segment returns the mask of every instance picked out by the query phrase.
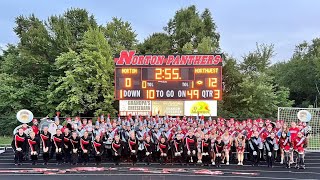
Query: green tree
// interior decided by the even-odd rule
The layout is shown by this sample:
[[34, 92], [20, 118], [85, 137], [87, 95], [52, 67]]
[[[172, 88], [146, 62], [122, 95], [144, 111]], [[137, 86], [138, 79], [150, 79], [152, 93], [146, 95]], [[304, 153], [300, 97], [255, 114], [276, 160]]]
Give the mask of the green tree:
[[120, 51], [125, 49], [130, 50], [135, 49], [135, 47], [138, 41], [136, 40], [137, 35], [133, 29], [132, 28], [130, 23], [119, 18], [114, 17], [111, 22], [107, 23], [104, 33], [106, 38], [112, 49], [113, 54], [117, 54], [121, 52]]
[[210, 54], [208, 53], [213, 53], [213, 44], [211, 38], [207, 37], [204, 37], [198, 45], [198, 49], [197, 47], [199, 53]]
[[189, 42], [185, 44], [182, 49], [182, 52], [187, 54], [191, 54], [195, 51], [194, 50], [193, 46], [191, 42]]
[[186, 43], [191, 42], [194, 47], [197, 47], [198, 45], [204, 37], [209, 37], [212, 41], [214, 49], [217, 50], [219, 46], [219, 40], [220, 36], [216, 31], [216, 27], [210, 12], [207, 8], [201, 16], [194, 5], [193, 5], [186, 8], [181, 9], [176, 12], [174, 18], [170, 19], [167, 25], [164, 29], [170, 37], [173, 46], [177, 48], [177, 52], [182, 52], [182, 48]]
[[144, 42], [138, 45], [139, 52], [142, 54], [152, 54], [150, 53], [157, 54], [168, 54], [171, 50], [170, 38], [167, 34], [163, 33], [154, 33], [146, 39], [145, 38]]
[[52, 91], [49, 96], [50, 104], [59, 104], [55, 109], [64, 113], [74, 115], [82, 114], [89, 115], [98, 114], [102, 112], [109, 113], [114, 113], [115, 111], [112, 106], [114, 93], [113, 86], [113, 80], [114, 64], [110, 47], [108, 43], [105, 39], [102, 31], [98, 29], [93, 29], [86, 32], [83, 39], [80, 43], [81, 51], [80, 53], [70, 50], [70, 51], [59, 56], [55, 64], [57, 68], [64, 70], [65, 74], [61, 76], [49, 87]]
[[272, 45], [268, 45], [264, 44], [260, 45], [257, 44], [257, 49], [253, 52], [250, 53], [246, 56], [245, 57], [243, 63], [241, 64], [241, 68], [244, 72], [249, 74], [253, 73], [262, 72], [266, 72], [271, 63], [271, 60], [269, 60], [273, 57], [274, 51], [274, 46]]

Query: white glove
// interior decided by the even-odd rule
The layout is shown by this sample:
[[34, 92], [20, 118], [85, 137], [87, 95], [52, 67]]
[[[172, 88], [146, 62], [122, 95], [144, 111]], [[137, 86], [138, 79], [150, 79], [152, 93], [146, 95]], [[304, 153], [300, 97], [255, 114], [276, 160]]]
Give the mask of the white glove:
[[22, 148], [18, 148], [15, 150], [19, 151], [22, 151]]
[[56, 148], [56, 153], [59, 153], [59, 148]]
[[272, 156], [272, 152], [268, 152], [268, 156], [271, 157]]
[[37, 151], [34, 151], [33, 154], [36, 155], [37, 155]]
[[44, 147], [43, 150], [44, 153], [48, 152], [47, 147]]
[[77, 153], [77, 149], [73, 149], [73, 153]]
[[66, 145], [64, 145], [67, 150], [68, 146]]
[[134, 150], [130, 151], [133, 153], [136, 153], [136, 151]]
[[101, 152], [97, 152], [97, 155], [101, 154], [99, 153]]
[[162, 153], [164, 154], [162, 155], [166, 157], [168, 155], [166, 153]]
[[187, 151], [187, 154], [190, 155], [191, 153], [191, 151]]
[[176, 156], [181, 156], [181, 153], [180, 152], [176, 152], [175, 155]]
[[85, 150], [82, 151], [85, 153], [87, 153], [89, 151], [85, 149]]
[[151, 154], [148, 152], [146, 152], [146, 156], [149, 156]]
[[61, 148], [57, 149], [60, 151], [58, 152], [62, 152], [62, 149]]
[[221, 153], [217, 153], [216, 155], [217, 157], [221, 157]]
[[253, 151], [253, 155], [256, 156], [257, 154], [257, 152], [255, 151]]
[[115, 156], [118, 156], [118, 154], [119, 153], [115, 152]]
[[196, 153], [195, 149], [194, 151], [193, 149], [192, 154], [195, 155]]

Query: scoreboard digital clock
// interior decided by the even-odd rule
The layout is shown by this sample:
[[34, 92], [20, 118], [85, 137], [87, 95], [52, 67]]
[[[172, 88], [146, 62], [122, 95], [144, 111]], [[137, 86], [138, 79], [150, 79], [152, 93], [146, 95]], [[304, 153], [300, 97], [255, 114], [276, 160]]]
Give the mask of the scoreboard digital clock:
[[179, 100], [222, 100], [222, 54], [208, 54], [182, 55], [178, 54], [172, 55], [136, 55], [134, 51], [122, 51], [119, 56], [114, 58], [115, 64], [115, 98], [118, 100], [143, 100], [170, 100], [174, 99]]

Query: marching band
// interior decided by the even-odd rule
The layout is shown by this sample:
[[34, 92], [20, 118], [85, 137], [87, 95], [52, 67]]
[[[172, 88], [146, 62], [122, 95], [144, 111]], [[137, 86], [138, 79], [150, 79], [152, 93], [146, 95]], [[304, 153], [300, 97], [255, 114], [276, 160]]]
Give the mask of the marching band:
[[168, 163], [212, 165], [219, 167], [223, 164], [228, 165], [232, 162], [238, 163], [239, 167], [243, 165], [244, 161], [249, 162], [254, 166], [259, 166], [261, 160], [266, 160], [268, 167], [273, 167], [277, 158], [286, 168], [290, 168], [295, 160], [296, 168], [305, 168], [304, 161], [308, 132], [307, 124], [302, 122], [298, 124], [292, 122], [289, 128], [287, 123], [281, 120], [274, 122], [260, 119], [254, 120], [249, 119], [241, 122], [232, 119], [226, 120], [222, 118], [204, 120], [204, 117], [174, 117], [165, 116], [145, 117], [139, 116], [114, 119], [106, 118], [102, 115], [94, 124], [91, 120], [77, 118], [66, 118], [64, 125], [60, 125], [59, 117], [55, 118], [54, 124], [39, 126], [38, 121], [34, 118], [31, 133], [25, 133], [24, 125], [19, 128], [13, 138], [12, 145], [15, 154], [14, 161], [16, 165], [21, 165], [25, 156], [30, 158], [34, 166], [41, 155], [45, 166], [49, 160], [55, 156], [57, 164], [68, 163], [72, 165], [80, 163], [87, 164], [91, 157], [98, 166], [103, 161], [112, 160], [116, 166], [123, 162], [130, 162], [133, 166], [138, 162], [143, 162], [147, 165], [154, 163], [166, 164]]

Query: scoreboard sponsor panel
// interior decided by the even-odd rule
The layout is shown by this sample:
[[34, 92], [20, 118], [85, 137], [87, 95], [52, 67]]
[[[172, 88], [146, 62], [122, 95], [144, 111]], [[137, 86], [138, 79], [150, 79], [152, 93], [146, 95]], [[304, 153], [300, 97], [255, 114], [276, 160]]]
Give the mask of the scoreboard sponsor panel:
[[153, 115], [153, 116], [157, 114], [161, 116], [169, 115], [174, 117], [177, 116], [185, 116], [183, 115], [192, 116], [217, 116], [217, 100], [195, 101], [160, 101], [138, 100], [120, 100], [119, 105], [119, 112], [121, 116], [128, 116], [130, 113], [132, 116], [137, 115], [143, 115], [141, 116]]

